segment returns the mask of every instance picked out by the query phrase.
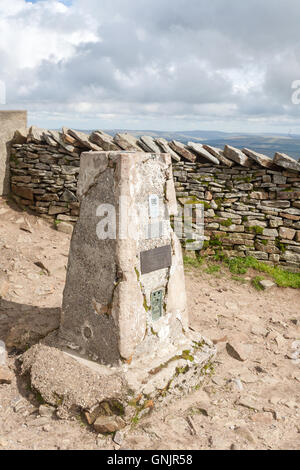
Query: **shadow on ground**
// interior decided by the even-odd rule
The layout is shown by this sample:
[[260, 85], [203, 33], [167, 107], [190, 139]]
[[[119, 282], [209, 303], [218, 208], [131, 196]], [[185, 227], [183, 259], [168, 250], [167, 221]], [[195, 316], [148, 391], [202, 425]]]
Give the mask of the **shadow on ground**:
[[59, 325], [61, 310], [60, 308], [46, 308], [21, 304], [0, 299], [0, 340], [4, 341], [9, 353], [18, 352], [23, 352], [46, 336], [50, 333], [58, 329]]

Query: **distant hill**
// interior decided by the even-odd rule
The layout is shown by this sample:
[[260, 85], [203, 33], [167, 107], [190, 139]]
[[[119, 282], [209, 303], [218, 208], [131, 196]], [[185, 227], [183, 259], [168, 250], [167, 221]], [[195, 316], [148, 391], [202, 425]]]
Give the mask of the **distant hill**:
[[[263, 133], [259, 135], [240, 133], [229, 133], [218, 131], [206, 131], [202, 130], [170, 132], [166, 131], [140, 130], [109, 129], [111, 130], [103, 130], [112, 136], [119, 132], [127, 132], [137, 137], [144, 135], [149, 135], [155, 138], [162, 137], [168, 140], [177, 140], [185, 144], [189, 141], [197, 142], [223, 148], [226, 144], [234, 146], [241, 149], [246, 147], [273, 158], [275, 152], [285, 153], [297, 160], [300, 160], [300, 135], [292, 134], [274, 133]], [[82, 131], [88, 133], [94, 132], [91, 130]]]

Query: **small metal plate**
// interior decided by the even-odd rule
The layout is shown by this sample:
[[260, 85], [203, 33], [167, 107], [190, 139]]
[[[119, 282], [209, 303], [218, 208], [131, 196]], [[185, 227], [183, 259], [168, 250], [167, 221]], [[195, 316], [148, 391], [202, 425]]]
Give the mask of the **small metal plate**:
[[155, 321], [160, 320], [158, 319], [162, 316], [163, 308], [163, 301], [164, 291], [161, 289], [151, 293], [151, 304], [152, 320]]
[[141, 252], [140, 256], [141, 260], [141, 274], [144, 274], [170, 267], [172, 264], [171, 245], [165, 245], [167, 246], [160, 247], [147, 251]]

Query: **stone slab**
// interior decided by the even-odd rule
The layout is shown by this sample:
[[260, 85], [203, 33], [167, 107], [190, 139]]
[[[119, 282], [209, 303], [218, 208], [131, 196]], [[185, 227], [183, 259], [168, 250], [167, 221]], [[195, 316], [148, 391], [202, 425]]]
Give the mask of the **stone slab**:
[[247, 155], [250, 159], [254, 160], [256, 163], [265, 168], [273, 169], [277, 167], [276, 166], [271, 158], [268, 157], [260, 153], [254, 151], [247, 148], [243, 148], [243, 153]]
[[105, 132], [98, 130], [100, 131], [96, 131], [91, 134], [89, 140], [105, 151], [115, 151], [120, 150], [120, 147], [114, 143], [113, 138], [113, 137], [108, 134], [104, 133]]
[[179, 162], [181, 159], [181, 158], [175, 151], [171, 149], [167, 140], [163, 138], [157, 138], [159, 139], [155, 139], [155, 141], [159, 146], [164, 153], [168, 153], [170, 154], [172, 159], [175, 161]]
[[206, 144], [203, 144], [203, 148], [209, 152], [212, 155], [218, 159], [220, 163], [228, 167], [232, 167], [234, 163], [234, 162], [228, 159], [224, 156], [224, 152], [220, 149], [216, 147], [211, 146]]
[[288, 170], [296, 171], [300, 171], [300, 163], [291, 157], [283, 153], [275, 153], [274, 159], [273, 160], [275, 164], [279, 166]]
[[188, 147], [198, 154], [201, 157], [206, 161], [213, 163], [216, 165], [219, 165], [219, 160], [204, 148], [203, 145], [196, 143], [192, 142], [188, 142]]
[[127, 133], [117, 133], [114, 137], [114, 141], [122, 150], [127, 151], [140, 151], [142, 150], [140, 146], [138, 144], [138, 140], [133, 136]]
[[173, 151], [180, 155], [183, 158], [189, 161], [190, 162], [195, 162], [197, 158], [197, 157], [194, 153], [190, 152], [186, 146], [180, 142], [174, 140], [170, 142], [169, 145]]
[[252, 166], [252, 160], [245, 154], [240, 150], [234, 147], [227, 145], [226, 145], [224, 149], [224, 156], [229, 159], [242, 166], [248, 167], [248, 168]]
[[139, 144], [144, 151], [146, 152], [161, 153], [161, 151], [160, 149], [154, 140], [151, 136], [141, 136], [141, 138], [139, 140]]

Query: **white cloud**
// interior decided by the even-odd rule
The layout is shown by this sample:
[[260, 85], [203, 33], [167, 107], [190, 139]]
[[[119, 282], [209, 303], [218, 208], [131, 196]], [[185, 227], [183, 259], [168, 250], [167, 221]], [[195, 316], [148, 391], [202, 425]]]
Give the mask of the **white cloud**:
[[244, 2], [217, 0], [209, 3], [205, 0], [131, 0], [75, 0], [68, 6], [57, 0], [44, 0], [33, 4], [22, 0], [0, 0], [0, 59], [1, 67], [0, 78], [6, 82], [9, 107], [24, 107], [30, 110], [31, 120], [40, 125], [72, 125], [76, 127], [129, 127], [130, 123], [138, 128], [183, 128], [208, 127], [234, 129], [238, 126], [261, 129], [271, 126], [298, 126], [300, 108], [291, 103], [291, 83], [300, 78], [300, 43], [298, 19], [300, 12], [300, 3], [296, 0], [272, 0]]
[[76, 52], [76, 46], [98, 40], [96, 33], [96, 24], [91, 30], [87, 29], [87, 23], [91, 26], [93, 22], [83, 16], [82, 20], [78, 17], [77, 13], [62, 3], [54, 0], [35, 3], [29, 3], [22, 0], [0, 0], [0, 21], [1, 39], [0, 50], [7, 59], [6, 63], [2, 64], [2, 70], [7, 66], [10, 73], [19, 73], [22, 69], [37, 67], [43, 60], [49, 60], [54, 64], [72, 57]]

